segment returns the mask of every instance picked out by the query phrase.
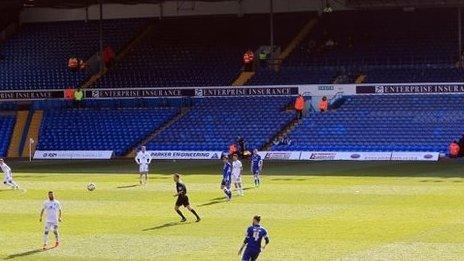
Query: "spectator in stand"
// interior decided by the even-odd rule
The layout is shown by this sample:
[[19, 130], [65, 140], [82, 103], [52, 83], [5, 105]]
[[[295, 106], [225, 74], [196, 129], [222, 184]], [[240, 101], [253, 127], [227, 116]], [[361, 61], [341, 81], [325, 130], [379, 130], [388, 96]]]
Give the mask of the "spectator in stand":
[[294, 107], [297, 114], [298, 119], [301, 119], [303, 116], [303, 112], [305, 104], [305, 102], [304, 97], [300, 94], [299, 94], [295, 101]]
[[328, 110], [329, 108], [329, 104], [328, 100], [326, 96], [323, 96], [320, 102], [319, 101], [319, 106], [318, 106], [321, 112], [324, 112]]
[[113, 63], [114, 59], [116, 55], [114, 49], [110, 46], [109, 45], [105, 47], [103, 51], [103, 60], [104, 62], [106, 67], [110, 67]]
[[74, 99], [75, 107], [80, 108], [82, 107], [82, 101], [84, 97], [84, 93], [79, 87], [74, 93]]
[[245, 156], [246, 147], [246, 143], [243, 137], [239, 136], [238, 138], [237, 136], [237, 141], [236, 141], [238, 145], [238, 154], [243, 158], [244, 154]]
[[77, 71], [81, 68], [79, 66], [79, 62], [78, 58], [74, 57], [70, 57], [72, 58], [69, 58], [68, 63], [68, 68], [73, 71]]
[[68, 68], [73, 71], [77, 71], [85, 69], [87, 65], [86, 64], [82, 59], [78, 59], [77, 57], [70, 57], [68, 61]]
[[449, 153], [450, 157], [455, 158], [459, 157], [460, 147], [456, 140], [452, 142], [449, 146]]
[[233, 143], [229, 145], [229, 155], [232, 155], [237, 154], [238, 150], [236, 145], [237, 144]]
[[253, 51], [249, 50], [243, 55], [243, 59], [244, 69], [246, 71], [253, 71], [254, 54]]
[[259, 54], [259, 62], [261, 67], [265, 67], [267, 64], [266, 62], [267, 58], [267, 54], [265, 50], [263, 49], [262, 49]]
[[74, 96], [75, 90], [74, 91], [73, 87], [69, 87], [65, 89], [64, 94], [64, 98], [69, 101], [74, 100]]

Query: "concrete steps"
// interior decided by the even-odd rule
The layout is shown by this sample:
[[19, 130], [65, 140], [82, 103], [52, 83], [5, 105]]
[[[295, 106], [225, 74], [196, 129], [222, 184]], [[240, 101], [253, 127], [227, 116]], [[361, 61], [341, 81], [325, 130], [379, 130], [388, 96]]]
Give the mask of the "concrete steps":
[[33, 138], [34, 142], [31, 148], [32, 155], [34, 154], [37, 144], [38, 144], [40, 127], [42, 123], [43, 115], [43, 111], [41, 110], [36, 110], [38, 111], [34, 111], [31, 122], [29, 126], [29, 130], [28, 130], [21, 157], [28, 157], [29, 155], [29, 139]]
[[21, 141], [24, 131], [28, 116], [29, 112], [30, 111], [18, 111], [16, 114], [16, 120], [13, 132], [11, 138], [8, 150], [7, 156], [10, 158], [15, 158], [20, 157], [20, 155], [19, 150]]

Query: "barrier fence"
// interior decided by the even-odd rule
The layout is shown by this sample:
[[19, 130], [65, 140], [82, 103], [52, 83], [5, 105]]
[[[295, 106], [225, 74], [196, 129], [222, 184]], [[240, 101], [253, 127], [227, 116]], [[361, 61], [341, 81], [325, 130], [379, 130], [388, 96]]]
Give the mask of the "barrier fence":
[[[348, 161], [438, 161], [439, 157], [439, 152], [346, 152], [324, 151], [262, 151], [258, 152], [264, 160], [300, 161], [337, 161], [341, 160]], [[51, 150], [43, 151], [37, 150], [34, 155], [34, 159], [48, 159], [52, 160], [57, 159], [111, 159], [113, 155], [113, 151], [65, 151], [59, 150], [55, 151]], [[153, 159], [180, 160], [219, 160], [223, 155], [223, 151], [149, 151]]]
[[[380, 84], [336, 84], [314, 85], [256, 86], [239, 87], [233, 86], [203, 87], [155, 88], [129, 88], [107, 89], [84, 89], [85, 99], [120, 99], [143, 98], [193, 97], [228, 97], [251, 96], [284, 96], [302, 94], [313, 96], [326, 96], [331, 97], [339, 93], [343, 95], [384, 95], [393, 94], [397, 95], [418, 94], [441, 94], [464, 93], [464, 83], [423, 83], [401, 84]], [[40, 100], [53, 99], [65, 99], [64, 90], [54, 89], [56, 90], [24, 90], [0, 91], [0, 101]]]

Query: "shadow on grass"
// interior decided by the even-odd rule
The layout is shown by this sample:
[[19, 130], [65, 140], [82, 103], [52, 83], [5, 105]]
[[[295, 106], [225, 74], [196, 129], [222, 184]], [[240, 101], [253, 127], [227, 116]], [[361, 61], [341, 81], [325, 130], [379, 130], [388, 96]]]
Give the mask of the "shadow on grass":
[[135, 185], [130, 185], [116, 187], [119, 189], [130, 188], [141, 186], [138, 184], [133, 184]]
[[173, 222], [168, 222], [168, 223], [150, 228], [143, 229], [142, 231], [148, 231], [157, 230], [165, 228], [167, 228], [180, 225], [188, 224], [189, 223]]
[[213, 205], [223, 203], [227, 201], [223, 198], [221, 199], [223, 200], [215, 200], [205, 203], [198, 205], [196, 206], [199, 207], [209, 206]]
[[36, 249], [23, 252], [10, 255], [3, 259], [6, 260], [22, 257], [33, 255], [38, 253], [46, 251], [51, 249], [53, 248], [45, 249], [45, 250], [38, 248], [40, 249]]

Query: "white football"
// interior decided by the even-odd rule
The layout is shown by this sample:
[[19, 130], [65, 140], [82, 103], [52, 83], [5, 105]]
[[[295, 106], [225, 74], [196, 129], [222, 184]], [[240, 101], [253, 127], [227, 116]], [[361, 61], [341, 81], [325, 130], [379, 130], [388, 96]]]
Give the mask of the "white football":
[[87, 186], [87, 190], [92, 191], [94, 191], [96, 189], [96, 185], [93, 183], [89, 183]]

